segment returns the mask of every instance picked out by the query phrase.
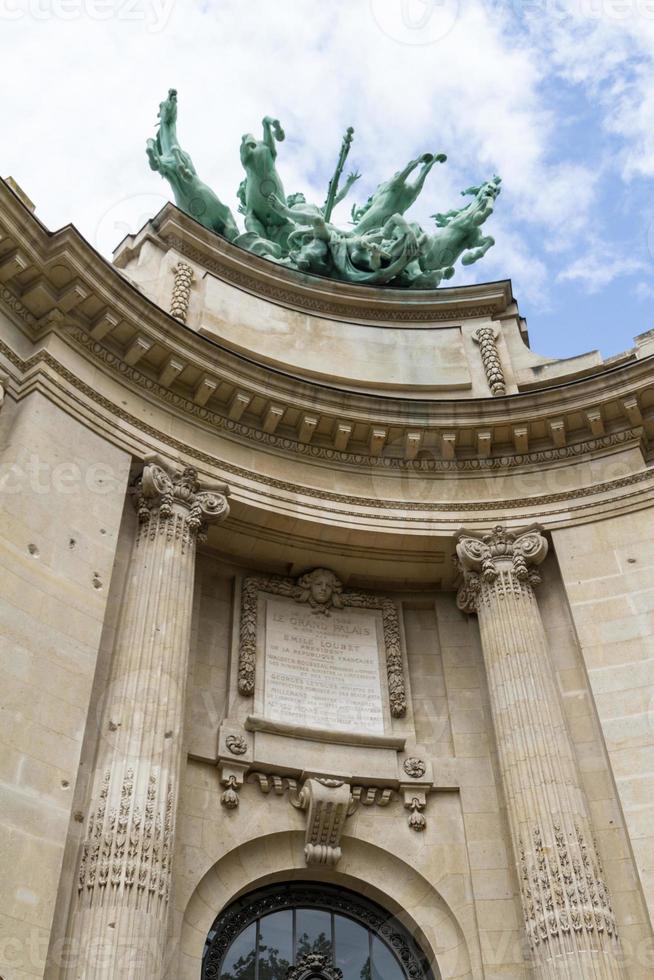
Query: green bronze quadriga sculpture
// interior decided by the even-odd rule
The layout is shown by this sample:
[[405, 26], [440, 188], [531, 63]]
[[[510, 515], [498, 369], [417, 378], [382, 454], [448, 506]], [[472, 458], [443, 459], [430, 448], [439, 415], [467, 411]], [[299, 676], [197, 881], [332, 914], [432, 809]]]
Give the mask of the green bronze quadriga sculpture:
[[501, 177], [495, 176], [461, 193], [471, 199], [461, 208], [432, 215], [436, 226], [430, 231], [403, 217], [420, 194], [430, 170], [447, 159], [444, 153], [426, 153], [410, 162], [389, 180], [380, 184], [364, 205], [351, 207], [351, 227], [343, 229], [331, 222], [333, 208], [344, 199], [360, 176], [355, 170], [340, 183], [353, 138], [352, 127], [347, 130], [323, 206], [308, 203], [302, 193], [286, 194], [277, 167], [277, 145], [286, 138], [279, 120], [264, 117], [262, 139], [248, 133], [241, 138], [240, 157], [246, 175], [236, 192], [245, 229], [242, 233], [229, 207], [199, 178], [189, 154], [180, 147], [177, 136], [177, 92], [172, 88], [160, 106], [157, 137], [147, 140], [147, 154], [151, 167], [170, 183], [177, 206], [209, 230], [247, 250], [288, 268], [351, 283], [431, 290], [454, 275], [456, 261], [468, 266], [481, 259], [495, 243], [493, 237], [482, 234], [482, 227], [492, 213], [501, 188]]

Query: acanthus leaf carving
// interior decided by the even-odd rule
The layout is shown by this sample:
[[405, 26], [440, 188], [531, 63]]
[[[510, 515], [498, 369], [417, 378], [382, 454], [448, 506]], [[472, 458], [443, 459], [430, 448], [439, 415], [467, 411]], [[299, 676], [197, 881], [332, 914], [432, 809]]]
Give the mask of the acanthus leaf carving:
[[202, 489], [199, 480], [197, 470], [189, 466], [179, 469], [170, 466], [159, 457], [153, 455], [146, 458], [143, 470], [132, 488], [132, 494], [142, 532], [153, 540], [158, 533], [164, 533], [168, 540], [181, 540], [182, 552], [190, 537], [203, 537], [208, 524], [224, 521], [229, 516], [228, 488], [223, 485], [210, 489]]
[[489, 533], [461, 532], [456, 545], [456, 563], [463, 578], [457, 596], [457, 605], [464, 612], [472, 613], [477, 611], [479, 603], [488, 603], [492, 594], [501, 599], [509, 594], [517, 598], [523, 595], [531, 596], [533, 587], [541, 581], [536, 567], [545, 559], [548, 549], [547, 541], [536, 526], [520, 531], [511, 531], [498, 524]]

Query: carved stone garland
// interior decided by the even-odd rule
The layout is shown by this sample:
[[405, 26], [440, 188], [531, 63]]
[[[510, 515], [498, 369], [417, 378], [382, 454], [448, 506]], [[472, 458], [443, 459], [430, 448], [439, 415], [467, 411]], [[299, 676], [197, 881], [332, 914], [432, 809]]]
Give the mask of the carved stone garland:
[[497, 337], [496, 327], [491, 326], [485, 326], [477, 329], [473, 334], [473, 339], [480, 345], [480, 354], [491, 393], [495, 396], [503, 395], [506, 391], [506, 384], [496, 341]]
[[173, 268], [174, 276], [174, 282], [171, 299], [170, 314], [182, 323], [186, 323], [192, 285], [194, 278], [194, 272], [192, 267], [186, 262], [181, 261]]
[[[392, 599], [367, 592], [344, 590], [342, 584], [335, 574], [327, 569], [316, 569], [296, 579], [273, 576], [249, 576], [244, 579], [242, 588], [239, 642], [238, 690], [243, 696], [251, 696], [255, 689], [258, 596], [260, 592], [291, 598], [300, 603], [307, 603], [316, 614], [330, 615], [330, 609], [350, 608], [381, 609], [386, 658], [386, 667], [390, 707], [392, 717], [405, 717], [407, 705], [398, 610]], [[324, 592], [320, 592], [317, 586], [319, 580]], [[326, 598], [316, 598], [322, 594]]]
[[520, 878], [522, 904], [536, 979], [615, 980], [624, 976], [615, 920], [592, 836], [590, 816], [580, 782], [551, 665], [547, 639], [533, 588], [541, 581], [537, 568], [547, 555], [547, 542], [536, 527], [517, 534], [496, 526], [489, 534], [461, 533], [456, 547], [463, 578], [457, 601], [461, 610], [477, 613], [515, 860]]
[[130, 561], [106, 694], [99, 711], [100, 737], [86, 834], [80, 858], [77, 895], [73, 906], [71, 947], [81, 950], [82, 962], [73, 957], [64, 977], [159, 980], [163, 960], [176, 809], [182, 753], [183, 720], [191, 622], [196, 543], [207, 523], [225, 520], [229, 512], [225, 488], [200, 490], [195, 470], [174, 471], [157, 458], [149, 458], [132, 492], [140, 524]]

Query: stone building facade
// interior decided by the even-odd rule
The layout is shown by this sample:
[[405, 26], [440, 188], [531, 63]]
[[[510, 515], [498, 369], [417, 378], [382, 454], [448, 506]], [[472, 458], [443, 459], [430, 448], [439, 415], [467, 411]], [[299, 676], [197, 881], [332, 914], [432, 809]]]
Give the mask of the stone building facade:
[[654, 332], [637, 337], [633, 350], [604, 362], [597, 353], [555, 361], [534, 354], [508, 282], [414, 293], [346, 285], [292, 273], [218, 239], [169, 204], [106, 263], [72, 227], [48, 232], [15, 189], [0, 184], [0, 458], [2, 478], [2, 861], [0, 973], [4, 980], [78, 978], [326, 980], [457, 980], [646, 979], [654, 976], [654, 503], [650, 439], [654, 430]]

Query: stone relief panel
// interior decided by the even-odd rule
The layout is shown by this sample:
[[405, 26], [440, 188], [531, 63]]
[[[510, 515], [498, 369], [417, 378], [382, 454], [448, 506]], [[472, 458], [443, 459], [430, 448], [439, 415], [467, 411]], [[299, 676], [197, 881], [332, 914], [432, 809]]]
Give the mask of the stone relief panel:
[[[310, 718], [317, 727], [335, 726], [345, 730], [384, 732], [384, 719], [380, 664], [386, 676], [390, 714], [397, 718], [406, 716], [407, 704], [398, 610], [392, 599], [377, 594], [346, 589], [332, 570], [318, 568], [296, 579], [274, 576], [247, 576], [242, 587], [238, 661], [238, 689], [243, 696], [251, 696], [255, 692], [257, 645], [264, 634], [266, 673], [264, 684], [264, 712], [270, 717], [306, 724]], [[260, 614], [260, 595], [265, 596], [265, 619]]]

